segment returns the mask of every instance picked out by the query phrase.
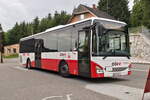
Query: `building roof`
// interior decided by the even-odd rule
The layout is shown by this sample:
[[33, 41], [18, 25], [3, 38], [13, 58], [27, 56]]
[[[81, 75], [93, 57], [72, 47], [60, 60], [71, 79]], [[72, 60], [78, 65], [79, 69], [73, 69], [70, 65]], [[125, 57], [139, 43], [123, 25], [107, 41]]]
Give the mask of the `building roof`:
[[112, 16], [111, 16], [105, 12], [102, 11], [97, 8], [93, 8], [86, 6], [82, 4], [81, 3], [78, 7], [73, 10], [72, 16], [70, 20], [68, 21], [70, 22], [74, 15], [78, 15], [84, 13], [90, 12], [91, 13], [97, 17], [110, 19], [114, 20], [116, 19]]
[[80, 5], [86, 8], [91, 12], [98, 17], [110, 19], [116, 20], [115, 19], [113, 16], [111, 16], [105, 12], [102, 11], [97, 8], [94, 9], [84, 5]]

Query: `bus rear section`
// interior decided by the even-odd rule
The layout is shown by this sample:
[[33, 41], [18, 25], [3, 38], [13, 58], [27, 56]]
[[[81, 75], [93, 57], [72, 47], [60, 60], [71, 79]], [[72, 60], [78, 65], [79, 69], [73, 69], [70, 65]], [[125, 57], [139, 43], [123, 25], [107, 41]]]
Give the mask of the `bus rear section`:
[[58, 72], [63, 76], [75, 75], [80, 76], [92, 78], [114, 77], [122, 75], [130, 75], [131, 73], [130, 55], [129, 44], [129, 37], [125, 23], [116, 21], [98, 18], [90, 18], [92, 19], [83, 20], [83, 21], [72, 24], [66, 25], [62, 27], [51, 29], [47, 31], [24, 38], [20, 40], [20, 60], [23, 65], [28, 68], [39, 68]]

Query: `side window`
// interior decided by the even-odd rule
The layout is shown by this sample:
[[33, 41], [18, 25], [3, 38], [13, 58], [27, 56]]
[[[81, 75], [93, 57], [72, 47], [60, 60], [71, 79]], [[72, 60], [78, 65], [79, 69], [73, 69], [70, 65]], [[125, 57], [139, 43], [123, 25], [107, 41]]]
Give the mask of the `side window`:
[[30, 39], [28, 40], [20, 41], [20, 53], [30, 52], [34, 52], [34, 39]]
[[56, 52], [57, 50], [57, 32], [54, 31], [46, 33], [39, 37], [37, 37], [43, 39], [44, 44], [43, 45], [43, 50], [41, 51], [46, 52]]
[[88, 46], [89, 48], [88, 44], [89, 42], [89, 38], [88, 34], [89, 36], [88, 32], [89, 33], [88, 29], [87, 31], [83, 31], [79, 32], [79, 39], [78, 48], [79, 52], [82, 52], [87, 53], [89, 49]]
[[72, 51], [76, 51], [78, 47], [78, 30], [75, 28], [73, 28], [72, 33], [72, 37], [71, 35], [72, 41], [71, 47], [72, 45]]
[[92, 39], [92, 51], [93, 53], [97, 53], [97, 39], [96, 32], [97, 31], [93, 30]]
[[58, 35], [59, 39], [58, 37], [58, 50], [61, 51], [66, 51], [64, 52], [69, 51], [71, 51], [71, 31], [68, 29], [63, 29], [65, 30], [61, 30]]

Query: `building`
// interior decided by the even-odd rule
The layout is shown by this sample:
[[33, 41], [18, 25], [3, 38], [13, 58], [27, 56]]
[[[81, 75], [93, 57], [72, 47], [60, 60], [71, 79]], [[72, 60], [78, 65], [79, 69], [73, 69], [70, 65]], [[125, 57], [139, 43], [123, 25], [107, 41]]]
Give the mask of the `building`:
[[4, 46], [4, 55], [7, 56], [14, 54], [19, 54], [19, 44], [12, 44], [14, 45], [10, 45]]
[[73, 10], [72, 16], [69, 21], [68, 23], [72, 23], [78, 21], [88, 18], [93, 17], [99, 17], [104, 18], [111, 19], [115, 20], [116, 19], [105, 12], [102, 11], [97, 8], [95, 4], [94, 3], [92, 8], [84, 5], [80, 4], [78, 7]]

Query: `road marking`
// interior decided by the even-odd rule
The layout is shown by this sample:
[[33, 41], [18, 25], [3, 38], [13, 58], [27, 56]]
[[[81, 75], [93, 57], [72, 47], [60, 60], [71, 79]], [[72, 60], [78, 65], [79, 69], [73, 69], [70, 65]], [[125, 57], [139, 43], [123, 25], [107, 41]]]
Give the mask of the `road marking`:
[[67, 100], [71, 100], [71, 97], [69, 97], [73, 95], [72, 94], [68, 94], [66, 95], [67, 99]]
[[[63, 98], [63, 96], [48, 96], [50, 97], [46, 97], [41, 100], [47, 100], [55, 98]], [[71, 100], [71, 97], [69, 97], [73, 94], [68, 94], [66, 95], [67, 99], [67, 100]]]
[[117, 98], [121, 100], [141, 100], [143, 93], [144, 90], [142, 89], [135, 88], [121, 85], [117, 85], [108, 83], [108, 84], [106, 83], [104, 84], [94, 84], [86, 85], [86, 88], [95, 92], [96, 92], [106, 95]]
[[150, 93], [145, 93], [144, 96], [144, 100], [150, 100]]
[[132, 71], [136, 71], [147, 72], [149, 70], [145, 70], [137, 69], [131, 69]]
[[12, 68], [18, 69], [24, 71], [30, 71], [28, 69], [18, 66]]
[[46, 97], [41, 100], [46, 100], [56, 98], [62, 98], [64, 96], [49, 96], [51, 97]]

